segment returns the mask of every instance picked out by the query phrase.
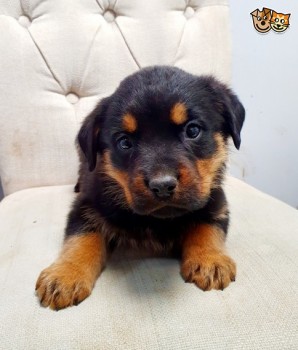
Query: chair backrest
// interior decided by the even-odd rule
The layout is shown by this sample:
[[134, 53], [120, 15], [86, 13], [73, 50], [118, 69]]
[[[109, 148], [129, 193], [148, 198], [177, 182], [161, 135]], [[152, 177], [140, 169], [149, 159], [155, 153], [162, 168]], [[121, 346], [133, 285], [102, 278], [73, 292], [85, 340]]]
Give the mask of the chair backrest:
[[112, 93], [122, 79], [142, 67], [158, 64], [174, 65], [196, 74], [213, 74], [223, 81], [230, 82], [230, 41], [228, 0], [50, 0], [22, 0], [20, 1], [1, 1], [0, 6], [0, 173], [5, 195], [21, 189], [38, 186], [56, 185], [76, 183], [78, 159], [74, 145], [75, 137], [83, 119], [101, 98]]

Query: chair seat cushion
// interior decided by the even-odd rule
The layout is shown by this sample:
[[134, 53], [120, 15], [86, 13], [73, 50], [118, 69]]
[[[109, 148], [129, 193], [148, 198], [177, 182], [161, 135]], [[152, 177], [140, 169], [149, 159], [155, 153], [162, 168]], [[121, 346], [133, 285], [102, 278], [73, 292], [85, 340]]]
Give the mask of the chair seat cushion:
[[22, 190], [6, 197], [0, 204], [0, 286], [1, 290], [0, 309], [1, 338], [0, 349], [73, 349], [153, 349], [298, 349], [298, 315], [297, 306], [298, 284], [297, 264], [298, 248], [298, 212], [287, 205], [233, 178], [227, 178], [226, 189], [231, 211], [231, 224], [227, 244], [230, 255], [236, 260], [238, 269], [236, 281], [223, 291], [203, 292], [193, 285], [184, 283], [179, 274], [179, 262], [169, 259], [126, 259], [114, 257], [97, 282], [92, 295], [78, 306], [56, 312], [41, 307], [34, 294], [35, 283], [40, 271], [51, 263], [59, 253], [63, 238], [63, 230], [70, 205], [75, 196], [72, 186], [54, 186]]

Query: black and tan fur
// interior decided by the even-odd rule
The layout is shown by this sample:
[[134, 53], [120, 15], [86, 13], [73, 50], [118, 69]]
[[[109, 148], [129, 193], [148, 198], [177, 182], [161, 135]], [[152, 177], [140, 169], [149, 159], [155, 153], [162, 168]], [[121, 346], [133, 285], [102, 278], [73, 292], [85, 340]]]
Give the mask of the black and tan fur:
[[125, 79], [113, 95], [102, 100], [84, 122], [78, 136], [81, 153], [81, 163], [79, 183], [76, 187], [78, 194], [68, 218], [64, 246], [59, 258], [40, 274], [36, 286], [37, 293], [42, 305], [57, 309], [77, 304], [89, 295], [112, 250], [120, 246], [145, 250], [154, 254], [176, 257], [181, 260], [181, 274], [185, 281], [194, 283], [203, 290], [222, 289], [235, 279], [236, 269], [235, 263], [225, 252], [224, 243], [228, 228], [229, 214], [226, 199], [221, 186], [228, 154], [228, 140], [231, 135], [236, 147], [240, 147], [240, 132], [244, 119], [244, 109], [236, 96], [224, 85], [211, 77], [192, 75], [176, 68], [158, 66], [141, 70]]

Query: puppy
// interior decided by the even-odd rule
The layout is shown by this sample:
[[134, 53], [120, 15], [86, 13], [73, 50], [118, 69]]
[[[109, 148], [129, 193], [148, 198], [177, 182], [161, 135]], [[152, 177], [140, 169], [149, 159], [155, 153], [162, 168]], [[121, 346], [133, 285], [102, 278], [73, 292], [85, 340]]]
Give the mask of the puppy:
[[157, 66], [144, 69], [126, 78], [111, 96], [103, 99], [85, 120], [78, 134], [78, 142], [81, 152], [79, 191], [68, 218], [64, 245], [58, 259], [41, 273], [36, 284], [36, 291], [42, 305], [56, 310], [77, 304], [89, 296], [97, 278], [103, 270], [108, 256], [115, 247], [124, 246], [166, 256], [177, 256], [181, 261], [181, 275], [186, 282], [192, 282], [203, 290], [223, 289], [235, 280], [236, 268], [234, 261], [226, 254], [224, 244], [229, 222], [229, 212], [225, 196], [221, 186], [228, 154], [228, 140], [231, 135], [237, 150], [240, 145], [240, 131], [244, 122], [245, 112], [242, 105], [230, 89], [210, 76], [194, 76], [174, 67]]

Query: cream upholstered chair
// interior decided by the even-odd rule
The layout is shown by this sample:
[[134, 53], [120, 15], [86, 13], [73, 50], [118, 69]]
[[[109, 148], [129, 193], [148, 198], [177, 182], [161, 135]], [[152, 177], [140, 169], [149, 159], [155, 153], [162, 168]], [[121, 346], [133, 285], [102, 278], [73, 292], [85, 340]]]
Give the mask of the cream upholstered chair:
[[231, 226], [227, 245], [238, 266], [237, 280], [224, 291], [203, 292], [193, 285], [185, 284], [179, 275], [179, 263], [174, 260], [153, 259], [133, 260], [116, 259], [110, 263], [98, 281], [91, 296], [78, 306], [56, 312], [40, 307], [34, 292], [35, 281], [40, 271], [56, 258], [62, 243], [66, 216], [74, 196], [73, 189], [77, 176], [78, 160], [74, 145], [74, 139], [82, 120], [99, 99], [111, 93], [124, 77], [142, 67], [157, 64], [171, 64], [196, 74], [209, 73], [228, 83], [230, 78], [230, 47], [228, 5], [226, 0], [5, 0], [0, 0], [0, 172], [5, 196], [0, 205], [0, 349], [129, 349], [298, 349], [297, 278], [298, 217], [295, 210], [233, 178], [228, 178], [226, 188], [231, 210]]

